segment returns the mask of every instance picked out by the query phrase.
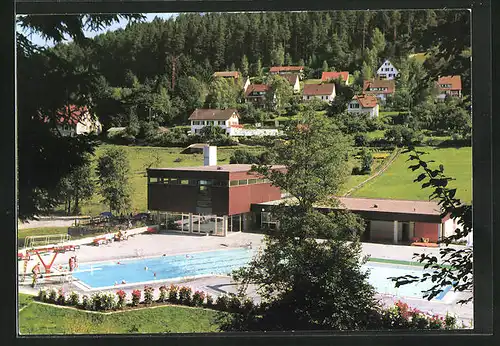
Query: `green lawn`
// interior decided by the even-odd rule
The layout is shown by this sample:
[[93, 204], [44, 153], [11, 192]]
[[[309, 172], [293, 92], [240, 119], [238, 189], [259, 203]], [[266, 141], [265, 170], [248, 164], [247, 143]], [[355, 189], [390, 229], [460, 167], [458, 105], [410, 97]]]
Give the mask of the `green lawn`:
[[67, 234], [68, 230], [68, 227], [43, 227], [39, 228], [33, 228], [19, 229], [18, 232], [18, 240], [23, 239], [27, 236], [51, 235], [56, 234]]
[[[387, 198], [413, 200], [427, 200], [432, 191], [431, 189], [422, 189], [420, 184], [412, 181], [420, 174], [420, 171], [413, 172], [407, 167], [413, 163], [407, 162], [408, 154], [401, 154], [391, 166], [380, 176], [372, 180], [360, 189], [353, 193], [353, 197]], [[430, 153], [424, 156], [426, 160], [435, 160], [431, 167], [437, 167], [442, 163], [445, 169], [445, 174], [457, 179], [449, 183], [449, 187], [457, 187], [457, 197], [466, 202], [470, 203], [472, 199], [472, 152], [470, 147], [456, 148], [443, 148], [423, 147], [418, 150]]]
[[386, 130], [377, 130], [370, 132], [366, 132], [365, 134], [369, 140], [379, 139], [384, 138], [384, 135]]
[[[217, 312], [212, 310], [177, 306], [166, 306], [155, 308], [127, 311], [106, 315], [102, 314], [90, 313], [83, 311], [43, 305], [33, 301], [19, 313], [19, 326], [21, 335], [34, 334], [105, 334], [128, 333], [153, 333], [176, 332], [182, 333], [195, 332], [218, 332], [218, 326], [213, 322]], [[19, 294], [20, 300], [25, 306], [31, 300], [25, 295]]]
[[421, 63], [423, 63], [426, 59], [426, 54], [428, 53], [423, 52], [425, 53], [419, 53], [411, 54], [409, 57], [414, 59]]
[[306, 79], [305, 81], [304, 79], [304, 84], [319, 84], [323, 81], [320, 79]]

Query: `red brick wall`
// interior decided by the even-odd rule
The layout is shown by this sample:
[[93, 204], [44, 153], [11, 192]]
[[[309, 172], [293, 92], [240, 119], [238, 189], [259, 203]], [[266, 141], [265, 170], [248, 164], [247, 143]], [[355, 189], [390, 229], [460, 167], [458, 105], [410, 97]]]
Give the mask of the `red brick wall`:
[[419, 238], [429, 238], [430, 243], [431, 242], [437, 242], [439, 234], [438, 235], [439, 227], [438, 229], [439, 224], [432, 223], [428, 223], [416, 222], [415, 224], [415, 228], [414, 237]]
[[232, 215], [249, 212], [252, 203], [260, 203], [281, 199], [281, 191], [280, 189], [269, 184], [252, 184], [250, 185], [234, 186], [229, 188], [229, 215]]

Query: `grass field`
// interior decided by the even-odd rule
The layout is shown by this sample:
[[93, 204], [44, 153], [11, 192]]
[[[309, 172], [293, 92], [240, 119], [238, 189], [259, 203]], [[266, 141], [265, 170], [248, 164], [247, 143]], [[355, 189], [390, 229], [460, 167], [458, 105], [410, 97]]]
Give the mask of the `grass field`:
[[[387, 198], [413, 200], [427, 200], [432, 191], [431, 189], [422, 189], [420, 184], [412, 181], [422, 172], [418, 171], [413, 172], [407, 167], [412, 164], [407, 161], [409, 154], [401, 154], [391, 166], [380, 176], [374, 179], [358, 190], [353, 193], [353, 197]], [[457, 180], [450, 182], [449, 186], [457, 188], [457, 197], [463, 201], [469, 203], [472, 201], [472, 151], [470, 147], [456, 148], [440, 148], [424, 147], [418, 150], [430, 153], [424, 156], [426, 160], [435, 160], [430, 165], [437, 168], [442, 163], [445, 169], [445, 174]]]
[[83, 311], [39, 304], [33, 301], [31, 297], [19, 293], [19, 298], [24, 308], [19, 314], [19, 326], [21, 335], [38, 334], [98, 334], [137, 333], [155, 333], [176, 332], [180, 333], [199, 332], [217, 332], [219, 327], [213, 322], [217, 312], [211, 310], [177, 306], [166, 306], [155, 308], [127, 311], [106, 315], [102, 314], [90, 313]]
[[33, 228], [19, 229], [18, 232], [18, 239], [20, 240], [26, 238], [26, 236], [50, 235], [57, 234], [67, 234], [68, 228], [69, 227], [42, 227], [40, 228]]

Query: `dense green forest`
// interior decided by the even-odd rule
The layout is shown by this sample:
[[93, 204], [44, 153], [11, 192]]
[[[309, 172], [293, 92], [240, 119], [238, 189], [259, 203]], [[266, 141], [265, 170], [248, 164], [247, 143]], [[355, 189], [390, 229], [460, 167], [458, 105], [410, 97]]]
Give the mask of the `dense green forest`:
[[[346, 70], [365, 78], [372, 76], [384, 58], [389, 58], [396, 66], [404, 64], [410, 53], [428, 52], [424, 65], [428, 74], [419, 77], [435, 78], [439, 72], [463, 75], [465, 89], [470, 85], [468, 74], [468, 56], [463, 56], [463, 51], [469, 49], [469, 16], [468, 12], [424, 10], [420, 11], [367, 11], [240, 13], [179, 14], [167, 20], [156, 19], [149, 23], [133, 23], [122, 29], [97, 36], [84, 45], [60, 44], [52, 50], [59, 58], [92, 74], [96, 81], [91, 95], [95, 109], [105, 127], [127, 125], [132, 112], [141, 120], [155, 119], [164, 124], [183, 123], [194, 108], [203, 106], [213, 71], [238, 70], [245, 75], [259, 76], [271, 65], [305, 65], [308, 78], [320, 78], [322, 70]], [[441, 27], [446, 36], [454, 35], [459, 42], [446, 42], [462, 49], [454, 54], [452, 61], [439, 58], [443, 49], [438, 47], [435, 32], [431, 29]]]

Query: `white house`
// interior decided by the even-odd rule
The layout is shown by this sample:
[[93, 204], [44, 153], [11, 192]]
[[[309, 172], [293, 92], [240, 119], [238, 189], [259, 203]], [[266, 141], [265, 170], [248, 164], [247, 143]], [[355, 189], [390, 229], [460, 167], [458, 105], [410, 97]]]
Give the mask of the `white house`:
[[384, 62], [379, 68], [376, 73], [379, 79], [388, 80], [392, 80], [396, 78], [398, 76], [399, 72], [389, 60], [385, 60]]
[[245, 80], [244, 84], [243, 85], [243, 89], [245, 93], [248, 87], [249, 87], [251, 83], [250, 84], [250, 79], [248, 76]]
[[[88, 108], [84, 106], [69, 105], [58, 112], [55, 120], [56, 124], [56, 128], [54, 131], [58, 132], [62, 136], [74, 136], [84, 134], [91, 134], [89, 133], [100, 134], [102, 131], [102, 126], [96, 115], [91, 114]], [[44, 117], [45, 122], [49, 121], [49, 117]]]
[[198, 134], [203, 127], [212, 125], [214, 126], [218, 126], [224, 129], [228, 135], [232, 135], [232, 127], [238, 127], [240, 117], [236, 109], [195, 109], [188, 119], [191, 123], [191, 134]]
[[298, 74], [286, 74], [281, 76], [286, 79], [290, 84], [293, 89], [294, 94], [295, 93], [299, 93], [300, 91], [300, 79]]
[[379, 107], [376, 96], [370, 95], [362, 95], [355, 95], [348, 105], [348, 113], [366, 113], [370, 115], [370, 117], [379, 117]]
[[311, 100], [315, 98], [322, 100], [326, 102], [332, 102], [336, 95], [335, 84], [333, 83], [327, 83], [323, 84], [305, 84], [303, 92], [303, 100]]

